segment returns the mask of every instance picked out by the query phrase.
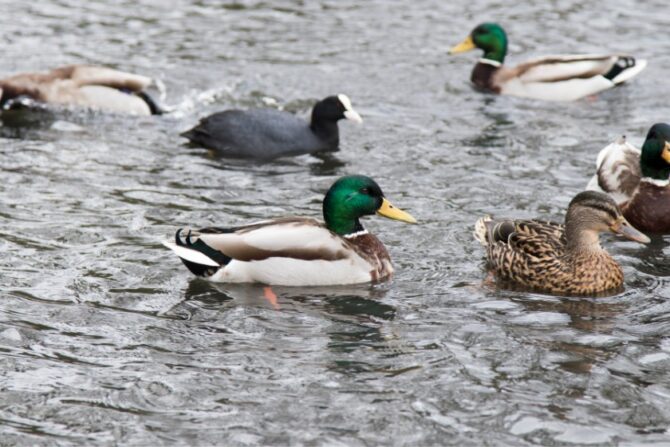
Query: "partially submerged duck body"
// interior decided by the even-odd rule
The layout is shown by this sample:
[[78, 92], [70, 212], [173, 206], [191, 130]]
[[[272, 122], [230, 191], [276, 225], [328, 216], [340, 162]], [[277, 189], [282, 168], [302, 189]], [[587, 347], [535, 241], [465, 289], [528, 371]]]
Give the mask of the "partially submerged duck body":
[[500, 94], [553, 101], [570, 101], [593, 95], [627, 81], [643, 70], [648, 62], [644, 60], [637, 60], [629, 55], [617, 54], [595, 55], [556, 55], [534, 59], [513, 67], [503, 65], [507, 50], [507, 36], [500, 25], [493, 23], [485, 23], [476, 27], [462, 43], [451, 49], [452, 54], [459, 53], [478, 48], [484, 50], [484, 57], [479, 60], [472, 71], [471, 80], [475, 86], [484, 91]]
[[17, 101], [26, 98], [45, 104], [82, 107], [110, 112], [137, 115], [147, 115], [161, 113], [160, 109], [145, 91], [153, 82], [151, 78], [144, 76], [103, 67], [84, 65], [72, 65], [54, 69], [44, 73], [22, 73], [0, 80], [0, 105], [4, 108], [10, 108], [13, 101]]
[[174, 242], [164, 242], [166, 246], [173, 250], [192, 273], [213, 281], [236, 283], [259, 283], [273, 285], [301, 286], [342, 285], [384, 280], [394, 273], [390, 257], [381, 241], [362, 227], [358, 217], [376, 213], [389, 218], [412, 223], [416, 222], [410, 215], [394, 207], [384, 197], [380, 188], [372, 179], [362, 176], [347, 176], [340, 179], [329, 189], [323, 203], [324, 223], [308, 218], [293, 217], [276, 219], [233, 228], [207, 228], [196, 231], [177, 231]]
[[633, 225], [642, 231], [651, 233], [670, 234], [670, 125], [663, 123], [656, 123], [649, 130], [641, 150], [626, 141], [623, 137], [601, 150], [597, 158], [597, 171], [585, 189], [608, 193], [620, 206], [625, 217]]
[[475, 238], [486, 248], [488, 265], [499, 279], [513, 282], [535, 290], [568, 295], [590, 295], [621, 288], [623, 284], [623, 272], [617, 262], [600, 246], [598, 233], [608, 231], [645, 244], [650, 240], [628, 223], [614, 201], [606, 194], [588, 191], [577, 195], [570, 203], [564, 224], [534, 220], [504, 220], [496, 221], [487, 216], [478, 220], [475, 226]]

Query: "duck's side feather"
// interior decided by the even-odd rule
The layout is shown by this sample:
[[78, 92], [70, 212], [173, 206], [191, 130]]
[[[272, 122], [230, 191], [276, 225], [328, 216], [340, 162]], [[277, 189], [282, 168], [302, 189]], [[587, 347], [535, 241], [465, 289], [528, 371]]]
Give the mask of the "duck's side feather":
[[599, 152], [596, 163], [597, 167], [597, 171], [586, 187], [587, 190], [593, 190], [607, 193], [620, 205], [629, 200], [633, 195], [640, 182], [641, 175], [640, 164], [640, 150], [626, 141], [625, 137], [621, 137], [604, 148]]
[[141, 115], [151, 115], [151, 109], [147, 102], [137, 95], [152, 84], [152, 79], [148, 77], [116, 70], [104, 67], [81, 65], [72, 65], [54, 69], [48, 72], [40, 73], [22, 73], [0, 80], [0, 90], [3, 102], [19, 97], [24, 96], [46, 103], [66, 105], [74, 105], [117, 112]]
[[493, 74], [492, 84], [498, 87], [500, 93], [516, 96], [555, 101], [570, 101], [593, 95], [610, 88], [636, 75], [646, 66], [646, 61], [638, 60], [633, 66], [626, 68], [611, 80], [605, 76], [619, 59], [620, 55], [557, 55], [532, 60], [511, 68], [503, 66]]
[[[373, 281], [390, 275], [393, 271], [388, 254], [379, 240], [374, 235], [364, 234], [348, 239], [341, 237], [327, 229], [323, 224], [313, 219], [301, 218], [282, 218], [234, 228], [207, 228], [187, 234], [186, 242], [166, 243], [184, 262], [193, 273], [209, 277], [211, 281], [232, 282], [252, 282], [292, 286], [350, 284]], [[199, 255], [205, 255], [211, 262], [194, 266], [187, 263], [201, 259]], [[198, 255], [192, 257], [185, 253], [183, 249], [198, 251]], [[208, 268], [213, 263], [217, 264], [219, 268]], [[182, 250], [175, 250], [174, 245], [179, 246]]]

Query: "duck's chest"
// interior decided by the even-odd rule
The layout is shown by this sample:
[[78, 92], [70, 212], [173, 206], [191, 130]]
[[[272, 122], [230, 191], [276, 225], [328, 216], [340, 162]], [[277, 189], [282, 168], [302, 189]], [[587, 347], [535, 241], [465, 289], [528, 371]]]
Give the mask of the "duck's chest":
[[371, 234], [362, 234], [349, 239], [348, 240], [359, 256], [360, 256], [370, 264], [370, 275], [372, 281], [377, 281], [392, 275], [394, 270], [388, 252], [382, 242], [375, 236]]
[[497, 67], [487, 63], [478, 62], [474, 67], [471, 74], [471, 81], [478, 89], [500, 94], [500, 88], [494, 84], [494, 76], [499, 67]]
[[[563, 288], [565, 292], [579, 295], [594, 294], [610, 290], [615, 290], [622, 287], [624, 278], [622, 269], [616, 261], [607, 253], [603, 251], [599, 253], [588, 253], [575, 256], [565, 262], [562, 269], [561, 269], [566, 276], [561, 277], [566, 281]], [[553, 277], [560, 282], [561, 275], [557, 275]]]
[[645, 183], [640, 184], [633, 198], [622, 207], [625, 218], [637, 229], [644, 232], [659, 233], [670, 233], [670, 186], [663, 187]]

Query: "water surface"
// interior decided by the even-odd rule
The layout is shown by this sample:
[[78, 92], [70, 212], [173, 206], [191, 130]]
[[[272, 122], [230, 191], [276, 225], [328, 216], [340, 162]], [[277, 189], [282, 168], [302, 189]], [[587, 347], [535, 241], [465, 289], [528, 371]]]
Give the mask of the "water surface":
[[[670, 117], [666, 91], [670, 58], [664, 2], [613, 0], [605, 8], [580, 1], [535, 1], [512, 5], [488, 0], [454, 3], [431, 0], [399, 1], [242, 2], [74, 1], [29, 2], [6, 0], [0, 4], [1, 76], [71, 63], [100, 63], [162, 79], [175, 112], [162, 118], [134, 118], [78, 113], [40, 116], [13, 128], [7, 120], [0, 130], [0, 288], [0, 432], [3, 445], [249, 445], [260, 444], [331, 445], [664, 445], [670, 442], [670, 303], [668, 242], [659, 238], [647, 247], [609, 237], [602, 239], [626, 271], [626, 291], [609, 298], [573, 299], [501, 290], [484, 281], [483, 251], [471, 237], [472, 224], [481, 214], [562, 219], [564, 207], [592, 175], [597, 151], [623, 132], [638, 146], [650, 125]], [[275, 288], [277, 306], [264, 299], [262, 287], [214, 285], [194, 278], [160, 242], [181, 226], [233, 225], [267, 217], [296, 214], [319, 217], [322, 196], [335, 178], [352, 172], [374, 176], [391, 200], [417, 217], [422, 225], [412, 226], [372, 217], [364, 221], [388, 246], [398, 271], [393, 281], [377, 285], [325, 288]], [[484, 95], [472, 90], [467, 81], [476, 54], [448, 57], [446, 51], [481, 20], [501, 21], [510, 36], [510, 63], [543, 54], [619, 50], [650, 59], [649, 68], [631, 84], [576, 103], [558, 104]], [[185, 147], [178, 135], [206, 114], [227, 108], [262, 106], [271, 98], [283, 108], [307, 117], [312, 102], [335, 93], [346, 93], [365, 120], [364, 126], [341, 123], [342, 150], [329, 158], [301, 157], [262, 164], [217, 159], [207, 151]]]

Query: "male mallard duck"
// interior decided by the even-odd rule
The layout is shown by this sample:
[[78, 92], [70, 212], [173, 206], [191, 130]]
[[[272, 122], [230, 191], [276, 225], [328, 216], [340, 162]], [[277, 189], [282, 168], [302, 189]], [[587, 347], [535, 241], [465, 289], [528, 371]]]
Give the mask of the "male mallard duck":
[[494, 221], [487, 216], [478, 220], [475, 226], [474, 236], [487, 248], [487, 259], [491, 268], [500, 279], [513, 281], [527, 287], [545, 292], [576, 295], [587, 295], [620, 288], [623, 283], [623, 272], [615, 260], [600, 246], [599, 233], [609, 231], [640, 243], [648, 243], [650, 239], [629, 224], [614, 201], [607, 194], [591, 191], [578, 193], [569, 204], [564, 224], [534, 220], [510, 220]]
[[503, 65], [507, 50], [507, 36], [501, 26], [495, 23], [484, 23], [477, 26], [464, 41], [450, 50], [450, 54], [465, 52], [477, 48], [484, 50], [484, 55], [475, 66], [470, 79], [479, 89], [496, 93], [544, 100], [565, 101], [574, 100], [606, 90], [631, 78], [643, 70], [648, 62], [644, 60], [638, 60], [626, 55], [558, 55], [535, 59], [512, 68]]
[[314, 219], [297, 217], [276, 219], [233, 228], [206, 228], [196, 232], [190, 231], [183, 238], [181, 229], [176, 232], [175, 243], [165, 242], [166, 246], [174, 251], [191, 272], [214, 281], [237, 283], [247, 282], [291, 286], [343, 285], [375, 281], [389, 277], [394, 272], [387, 250], [379, 239], [365, 230], [359, 221], [360, 217], [376, 213], [389, 218], [410, 223], [417, 222], [411, 215], [395, 207], [388, 201], [375, 181], [366, 176], [345, 176], [336, 181], [327, 192], [323, 202], [323, 213], [325, 224]]
[[633, 225], [643, 231], [654, 233], [670, 233], [670, 125], [663, 123], [657, 123], [650, 128], [641, 150], [626, 142], [624, 137], [602, 149], [597, 158], [597, 173], [587, 185], [587, 189], [606, 192], [611, 195], [621, 208], [626, 219]]
[[310, 123], [290, 113], [273, 109], [231, 110], [219, 112], [202, 119], [197, 126], [181, 134], [195, 144], [218, 151], [221, 155], [229, 157], [268, 159], [296, 155], [337, 150], [339, 145], [339, 133], [337, 121], [347, 119], [361, 124], [362, 118], [352, 107], [350, 99], [346, 95], [340, 94], [336, 96], [330, 96], [316, 103], [313, 108]]
[[152, 84], [152, 78], [103, 67], [82, 65], [72, 65], [54, 69], [44, 73], [22, 73], [0, 80], [0, 106], [10, 109], [13, 102], [26, 98], [44, 103], [62, 105], [71, 105], [112, 112], [145, 115], [162, 113], [160, 109], [144, 90]]

